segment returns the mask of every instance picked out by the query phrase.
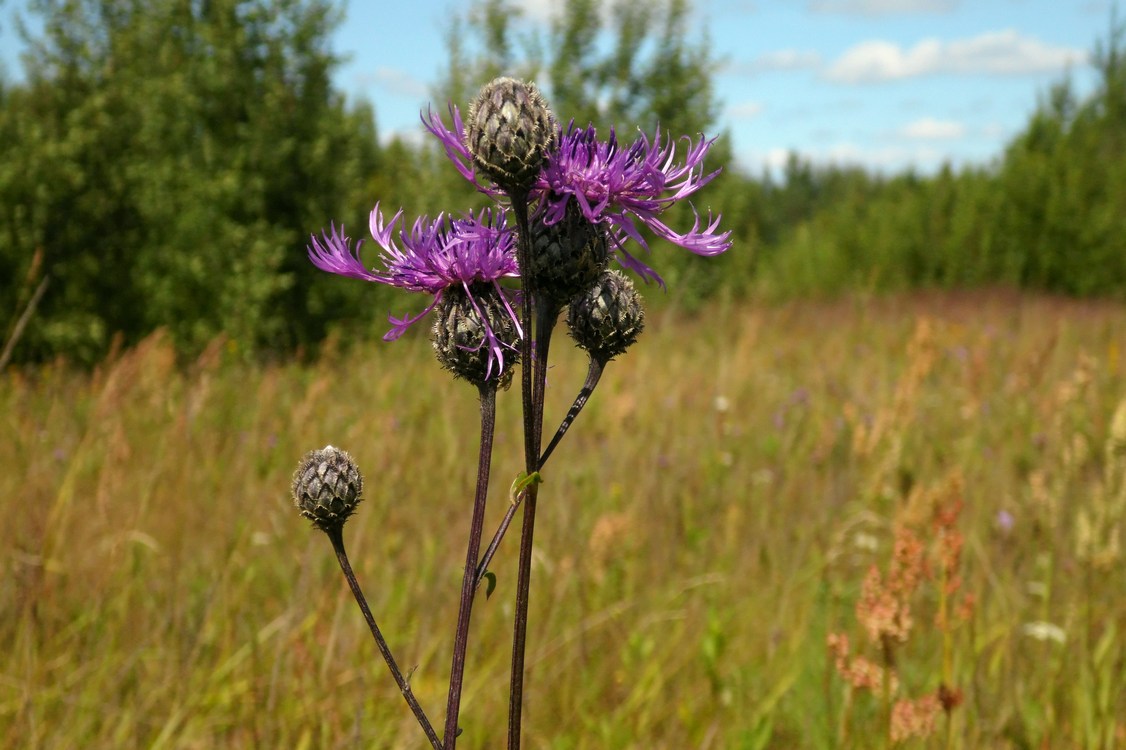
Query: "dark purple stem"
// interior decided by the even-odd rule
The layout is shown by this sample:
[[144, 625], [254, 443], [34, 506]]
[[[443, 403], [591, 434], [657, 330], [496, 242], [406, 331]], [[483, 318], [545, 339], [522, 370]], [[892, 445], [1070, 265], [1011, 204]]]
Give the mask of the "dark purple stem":
[[342, 534], [342, 526], [337, 526], [326, 530], [341, 568], [379, 649], [397, 685], [431, 744], [435, 750], [443, 750], [443, 746], [424, 711], [414, 695], [409, 684], [400, 670], [391, 652], [376, 623], [352, 569], [345, 550]]
[[495, 425], [496, 378], [480, 386], [481, 432], [477, 480], [455, 637], [444, 733], [445, 750], [455, 749], [458, 732], [458, 722], [471, 615], [476, 587], [476, 562], [478, 558], [483, 530]]
[[476, 569], [475, 586], [479, 587], [498, 548], [523, 500], [524, 494], [522, 490], [510, 504], [500, 525], [486, 549]]
[[[540, 304], [535, 290], [525, 277], [522, 299], [521, 322], [524, 334], [521, 340], [521, 372], [525, 459], [525, 474], [530, 475], [537, 470], [542, 430], [543, 399], [548, 349], [551, 332], [559, 309], [552, 303]], [[516, 594], [511, 669], [508, 732], [508, 750], [519, 750], [521, 742], [521, 723], [532, 548], [539, 483], [533, 482], [526, 487]], [[517, 259], [520, 269], [529, 268], [530, 241], [527, 193], [510, 195], [518, 229]], [[533, 350], [533, 322], [535, 326], [535, 346]], [[533, 310], [539, 314], [533, 320]]]
[[[539, 483], [531, 482], [525, 490], [524, 509], [519, 557], [514, 624], [509, 713], [509, 750], [519, 750], [521, 740], [520, 732], [529, 602], [535, 515]], [[534, 457], [526, 469], [527, 475], [537, 470], [542, 430], [543, 401], [546, 377], [547, 361], [551, 335], [559, 310], [552, 302], [537, 306], [534, 372], [535, 384], [533, 403], [535, 432], [533, 438], [530, 455]]]
[[597, 385], [604, 370], [605, 361], [592, 356], [590, 360], [586, 380], [571, 407], [547, 447], [543, 452], [539, 460], [538, 466], [541, 470], [546, 462], [587, 402]]
[[[586, 381], [551, 441], [540, 457], [536, 471], [542, 470], [553, 451], [583, 408], [597, 385], [604, 370], [605, 362], [591, 357]], [[501, 523], [489, 544], [476, 569], [475, 586], [479, 587], [497, 550], [513, 519], [517, 510], [522, 502], [524, 493], [522, 491], [510, 504]]]

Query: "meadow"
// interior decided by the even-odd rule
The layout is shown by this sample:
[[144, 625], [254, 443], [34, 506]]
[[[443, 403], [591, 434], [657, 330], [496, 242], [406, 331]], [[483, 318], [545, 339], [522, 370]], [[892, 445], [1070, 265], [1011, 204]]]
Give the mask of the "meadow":
[[[890, 745], [891, 699], [944, 695], [938, 718], [898, 747], [1111, 748], [1126, 744], [1126, 571], [1121, 548], [1126, 506], [1126, 385], [1122, 360], [1126, 307], [993, 291], [763, 306], [716, 301], [689, 316], [668, 305], [652, 313], [638, 346], [608, 367], [601, 385], [543, 474], [532, 592], [524, 739], [528, 748], [863, 748]], [[159, 333], [84, 374], [60, 364], [2, 373], [0, 391], [0, 745], [15, 748], [420, 748], [425, 742], [377, 654], [324, 537], [298, 516], [289, 497], [290, 476], [304, 452], [331, 443], [351, 452], [366, 475], [366, 498], [343, 532], [361, 584], [420, 701], [440, 724], [474, 479], [477, 433], [476, 391], [437, 369], [424, 337], [326, 349], [310, 363], [246, 364], [233, 341], [217, 340], [195, 362], [177, 363], [171, 343]], [[503, 747], [517, 537], [511, 536], [493, 561], [497, 590], [475, 608], [462, 717], [465, 748]], [[501, 393], [487, 535], [496, 526], [521, 463], [518, 392]], [[560, 337], [558, 365], [549, 373], [548, 424], [561, 417], [585, 374], [585, 359]], [[871, 606], [876, 600], [897, 609], [901, 639], [871, 639]], [[914, 540], [916, 580], [879, 599], [865, 583], [903, 578], [905, 540]], [[864, 664], [873, 665], [877, 689], [864, 688]], [[828, 648], [844, 635], [850, 656]]]

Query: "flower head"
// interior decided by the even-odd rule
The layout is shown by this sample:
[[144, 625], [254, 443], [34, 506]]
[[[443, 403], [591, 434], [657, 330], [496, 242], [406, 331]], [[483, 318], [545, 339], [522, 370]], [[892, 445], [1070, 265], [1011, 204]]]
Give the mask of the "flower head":
[[292, 479], [292, 494], [295, 504], [301, 515], [313, 522], [316, 527], [326, 532], [341, 527], [362, 499], [363, 491], [363, 478], [353, 458], [346, 452], [329, 445], [320, 450], [311, 451], [304, 456]]
[[[436, 357], [441, 366], [456, 377], [481, 386], [491, 379], [494, 386], [506, 389], [511, 381], [512, 366], [518, 361], [519, 353], [514, 350], [519, 339], [518, 328], [510, 303], [493, 285], [473, 284], [468, 292], [461, 288], [452, 287], [445, 293], [435, 309], [431, 340]], [[497, 369], [489, 343], [490, 338], [510, 350]]]
[[605, 227], [587, 221], [575, 206], [567, 209], [565, 219], [549, 225], [537, 216], [530, 224], [530, 246], [526, 266], [520, 269], [524, 288], [532, 287], [562, 306], [568, 304], [573, 297], [587, 291], [609, 265], [613, 252], [609, 234]]
[[604, 363], [624, 353], [637, 339], [644, 327], [644, 314], [638, 294], [630, 278], [615, 270], [603, 271], [597, 282], [584, 293], [575, 296], [568, 309], [567, 322], [572, 336], [580, 347], [588, 351], [594, 359]]
[[469, 123], [466, 133], [466, 145], [478, 170], [512, 196], [524, 196], [537, 177], [556, 132], [555, 122], [547, 103], [534, 84], [501, 76], [483, 87], [469, 109]]
[[[475, 301], [483, 286], [493, 287], [515, 322], [516, 315], [507, 304], [507, 294], [497, 282], [500, 278], [517, 276], [514, 233], [505, 226], [505, 212], [485, 209], [476, 214], [469, 212], [462, 219], [440, 214], [435, 220], [419, 216], [408, 233], [404, 225], [394, 229], [402, 220], [402, 209], [386, 224], [377, 203], [370, 216], [370, 234], [383, 251], [378, 258], [383, 268], [369, 270], [360, 259], [361, 240], [354, 248], [342, 228], [333, 227], [319, 238], [313, 235], [308, 251], [311, 262], [322, 270], [353, 278], [376, 282], [432, 295], [432, 303], [415, 316], [389, 317], [392, 327], [383, 339], [396, 340], [412, 325], [436, 307], [448, 289], [457, 288], [465, 293], [472, 308], [486, 320]], [[488, 367], [490, 374], [494, 366], [503, 371], [505, 364], [505, 349], [511, 349], [512, 342], [502, 341], [486, 323], [482, 345], [488, 348]]]
[[699, 255], [710, 256], [725, 252], [731, 245], [730, 232], [717, 232], [720, 218], [709, 216], [705, 226], [696, 212], [694, 225], [688, 232], [678, 233], [658, 218], [663, 211], [678, 201], [688, 197], [710, 182], [720, 171], [705, 173], [702, 161], [715, 141], [702, 138], [694, 144], [686, 137], [690, 147], [681, 164], [676, 162], [676, 143], [670, 137], [663, 140], [659, 128], [651, 141], [643, 134], [630, 146], [623, 148], [612, 129], [606, 141], [598, 140], [595, 127], [577, 128], [572, 122], [565, 133], [560, 132], [531, 195], [542, 200], [544, 222], [551, 225], [566, 218], [568, 205], [577, 206], [584, 218], [594, 224], [607, 225], [615, 242], [621, 263], [647, 278], [659, 278], [654, 271], [641, 263], [622, 248], [625, 238], [633, 239], [648, 250], [648, 244], [640, 231], [639, 222], [660, 237]]

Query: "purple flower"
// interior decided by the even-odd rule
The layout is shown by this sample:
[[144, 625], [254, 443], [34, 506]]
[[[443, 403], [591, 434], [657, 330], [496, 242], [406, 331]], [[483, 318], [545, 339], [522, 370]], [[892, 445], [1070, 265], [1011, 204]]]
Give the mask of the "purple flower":
[[[403, 224], [396, 233], [395, 226], [402, 220], [403, 210], [399, 210], [386, 225], [377, 203], [370, 216], [370, 233], [382, 250], [379, 259], [382, 268], [369, 270], [360, 259], [361, 240], [354, 247], [342, 229], [334, 226], [319, 239], [314, 235], [308, 248], [309, 258], [319, 269], [348, 277], [377, 282], [434, 296], [432, 303], [415, 316], [389, 317], [392, 328], [383, 338], [387, 341], [396, 340], [412, 325], [436, 307], [446, 290], [456, 287], [464, 290], [482, 321], [488, 320], [474, 299], [481, 285], [492, 285], [519, 328], [517, 317], [508, 304], [507, 294], [498, 283], [500, 278], [517, 276], [514, 232], [506, 227], [505, 212], [485, 209], [475, 214], [471, 211], [461, 219], [442, 214], [432, 221], [426, 216], [417, 218], [408, 234]], [[503, 370], [505, 345], [500, 342], [486, 323], [485, 343], [490, 349], [490, 367], [494, 362]]]
[[1015, 518], [1009, 511], [1002, 509], [996, 515], [996, 524], [998, 528], [1003, 534], [1007, 535], [1011, 532], [1015, 525]]
[[472, 155], [466, 143], [465, 127], [458, 108], [450, 103], [449, 110], [453, 124], [453, 130], [446, 128], [440, 117], [428, 110], [426, 115], [421, 117], [423, 124], [429, 132], [435, 136], [443, 146], [447, 156], [461, 175], [476, 186], [478, 190], [495, 198], [504, 195], [503, 191], [494, 186], [482, 184], [476, 180]]
[[[595, 127], [577, 128], [572, 121], [565, 133], [561, 130], [530, 196], [540, 200], [541, 219], [550, 226], [562, 220], [572, 199], [586, 220], [608, 227], [621, 263], [647, 279], [661, 280], [657, 273], [624, 250], [625, 240], [634, 239], [646, 250], [650, 249], [638, 225], [638, 221], [663, 239], [703, 256], [719, 255], [731, 246], [730, 232], [717, 232], [721, 216], [709, 216], [705, 223], [694, 210], [695, 222], [690, 230], [680, 234], [661, 221], [657, 216], [674, 203], [695, 193], [718, 175], [720, 170], [705, 173], [702, 162], [716, 139], [702, 139], [693, 144], [686, 136], [689, 146], [682, 163], [676, 163], [676, 140], [662, 137], [659, 128], [651, 141], [643, 134], [628, 148], [621, 147], [612, 128], [607, 142], [598, 140]], [[496, 197], [503, 194], [494, 187], [480, 183], [475, 176], [472, 156], [465, 142], [465, 127], [458, 108], [450, 104], [453, 129], [446, 128], [440, 118], [428, 111], [421, 121], [439, 141], [459, 173], [484, 193]]]
[[731, 247], [730, 231], [717, 233], [720, 217], [710, 217], [702, 228], [701, 219], [694, 209], [695, 223], [688, 232], [678, 233], [659, 219], [659, 214], [676, 202], [688, 197], [710, 182], [720, 171], [704, 172], [703, 159], [715, 141], [702, 138], [694, 144], [686, 136], [689, 146], [682, 163], [676, 163], [676, 143], [670, 138], [662, 139], [659, 128], [651, 141], [643, 134], [628, 148], [621, 147], [612, 128], [607, 142], [598, 140], [595, 127], [577, 128], [572, 121], [567, 131], [558, 135], [557, 146], [551, 153], [532, 194], [542, 199], [543, 220], [549, 225], [562, 220], [569, 202], [573, 200], [585, 218], [592, 223], [606, 225], [615, 241], [621, 262], [645, 278], [659, 278], [656, 273], [623, 249], [624, 238], [634, 239], [648, 251], [648, 244], [640, 231], [639, 222], [663, 239], [703, 256], [717, 255]]

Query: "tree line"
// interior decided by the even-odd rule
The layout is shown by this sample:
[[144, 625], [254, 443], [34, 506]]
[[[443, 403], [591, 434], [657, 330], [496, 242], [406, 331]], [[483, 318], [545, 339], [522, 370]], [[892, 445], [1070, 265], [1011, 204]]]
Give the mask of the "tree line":
[[[331, 83], [338, 60], [329, 43], [341, 11], [329, 0], [33, 0], [28, 7], [43, 20], [42, 33], [28, 37], [22, 82], [0, 82], [0, 332], [17, 362], [60, 357], [93, 364], [117, 343], [129, 345], [157, 328], [167, 328], [182, 353], [192, 355], [221, 333], [248, 354], [284, 354], [313, 350], [334, 331], [347, 341], [383, 331], [383, 319], [402, 301], [378, 285], [351, 284], [313, 270], [304, 257], [308, 236], [336, 220], [361, 237], [376, 200], [415, 214], [479, 205], [481, 200], [432, 147], [394, 139], [381, 144], [372, 105], [348, 101]], [[1121, 27], [1113, 26], [1093, 55], [1101, 82], [1095, 94], [1080, 101], [1065, 81], [1048, 91], [1030, 121], [994, 165], [884, 178], [858, 169], [816, 166], [793, 154], [781, 179], [739, 171], [721, 135], [712, 166], [726, 171], [700, 195], [701, 207], [721, 212], [738, 242], [724, 257], [704, 263], [687, 253], [665, 252], [658, 265], [680, 304], [691, 307], [716, 294], [782, 296], [938, 286], [1003, 284], [1080, 295], [1126, 296], [1126, 86]], [[432, 100], [465, 103], [480, 84], [501, 72], [549, 80], [549, 97], [561, 117], [606, 128], [714, 135], [719, 106], [711, 79], [717, 68], [705, 33], [691, 30], [689, 0], [617, 0], [606, 14], [597, 0], [572, 0], [539, 36], [528, 36], [512, 0], [474, 0], [448, 27], [449, 64]]]

